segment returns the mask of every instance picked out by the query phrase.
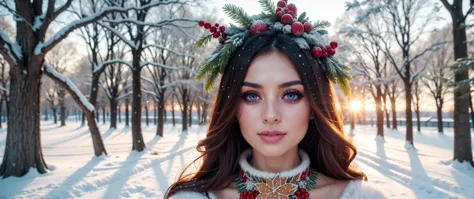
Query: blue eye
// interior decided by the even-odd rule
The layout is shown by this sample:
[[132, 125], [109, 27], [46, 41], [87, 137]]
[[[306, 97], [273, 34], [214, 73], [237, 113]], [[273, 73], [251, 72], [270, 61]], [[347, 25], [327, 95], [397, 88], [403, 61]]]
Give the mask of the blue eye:
[[295, 102], [299, 100], [302, 96], [298, 91], [289, 91], [285, 93], [284, 98], [286, 100], [290, 102]]
[[259, 96], [255, 93], [251, 92], [249, 93], [244, 93], [242, 96], [243, 99], [248, 102], [256, 102], [259, 98]]

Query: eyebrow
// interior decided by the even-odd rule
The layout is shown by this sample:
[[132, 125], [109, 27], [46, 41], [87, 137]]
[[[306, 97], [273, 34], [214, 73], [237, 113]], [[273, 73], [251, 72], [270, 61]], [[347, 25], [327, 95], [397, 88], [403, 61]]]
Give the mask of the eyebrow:
[[[299, 80], [294, 80], [296, 81], [291, 81], [280, 84], [278, 87], [281, 88], [289, 87], [295, 85], [301, 84], [303, 83]], [[262, 86], [256, 83], [247, 82], [243, 82], [243, 86], [246, 86], [258, 89], [264, 88]]]

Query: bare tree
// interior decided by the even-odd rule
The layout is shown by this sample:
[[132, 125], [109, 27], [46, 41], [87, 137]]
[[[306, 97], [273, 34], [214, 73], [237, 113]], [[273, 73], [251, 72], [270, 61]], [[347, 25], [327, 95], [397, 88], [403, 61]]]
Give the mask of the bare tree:
[[[445, 99], [446, 94], [450, 91], [451, 83], [450, 83], [453, 76], [452, 72], [449, 66], [450, 62], [453, 61], [453, 56], [450, 52], [453, 45], [444, 45], [439, 47], [436, 51], [430, 53], [424, 58], [424, 62], [428, 63], [428, 67], [423, 74], [422, 78], [422, 82], [425, 87], [427, 87], [429, 92], [434, 99], [436, 104], [437, 112], [437, 127], [439, 133], [443, 133], [443, 122], [442, 111]], [[434, 40], [442, 38], [452, 38], [452, 27], [446, 26], [439, 31], [432, 34], [430, 40]]]
[[[454, 149], [453, 160], [457, 160], [461, 162], [468, 161], [474, 166], [472, 154], [472, 150], [469, 117], [469, 109], [470, 97], [464, 97], [470, 90], [468, 82], [465, 81], [469, 79], [468, 69], [464, 67], [456, 67], [454, 73], [454, 80], [457, 89], [454, 90], [454, 137], [455, 135], [454, 144]], [[467, 58], [468, 53], [466, 39], [467, 41], [466, 30], [466, 26], [465, 26], [467, 17], [473, 13], [474, 9], [474, 2], [470, 0], [470, 5], [467, 12], [463, 14], [463, 0], [453, 0], [451, 5], [447, 0], [440, 0], [451, 16], [452, 26], [452, 33], [454, 41], [454, 60], [457, 60]]]
[[[144, 61], [144, 52], [148, 47], [146, 42], [147, 38], [152, 31], [157, 29], [173, 27], [178, 29], [184, 32], [183, 28], [190, 28], [196, 26], [194, 25], [190, 26], [182, 23], [197, 22], [195, 20], [177, 16], [184, 7], [188, 6], [195, 5], [197, 1], [184, 1], [180, 0], [163, 2], [162, 5], [154, 9], [171, 9], [170, 15], [165, 19], [158, 21], [152, 21], [146, 20], [151, 8], [151, 1], [147, 0], [138, 0], [134, 6], [138, 7], [142, 7], [145, 9], [135, 10], [132, 12], [126, 12], [122, 14], [122, 19], [114, 20], [106, 20], [106, 22], [113, 23], [127, 23], [126, 29], [127, 38], [116, 29], [102, 22], [99, 23], [108, 30], [116, 34], [130, 48], [132, 60], [128, 65], [130, 68], [132, 75], [132, 150], [142, 151], [145, 147], [141, 130], [142, 104], [142, 99], [141, 72], [143, 68], [147, 66], [162, 67], [168, 69], [186, 69], [186, 66], [180, 67], [173, 67], [154, 62]], [[124, 1], [121, 6], [125, 5]]]
[[42, 75], [46, 74], [66, 89], [75, 101], [87, 114], [89, 126], [91, 132], [95, 155], [99, 156], [106, 152], [97, 127], [95, 121], [89, 119], [94, 117], [95, 109], [86, 99], [69, 79], [55, 71], [54, 68], [45, 63], [45, 54], [75, 30], [94, 22], [111, 12], [125, 12], [132, 9], [134, 10], [149, 9], [149, 7], [166, 3], [159, 1], [154, 2], [145, 7], [135, 7], [131, 8], [117, 7], [109, 7], [98, 12], [82, 15], [80, 19], [72, 21], [55, 33], [50, 39], [46, 40], [46, 33], [51, 23], [71, 6], [72, 0], [68, 0], [62, 4], [52, 0], [45, 4], [43, 0], [21, 1], [16, 1], [12, 3], [2, 0], [0, 4], [10, 14], [16, 18], [16, 37], [14, 42], [1, 30], [0, 35], [0, 53], [10, 66], [10, 89], [8, 107], [13, 110], [9, 114], [6, 146], [0, 171], [0, 176], [6, 177], [11, 176], [22, 176], [32, 168], [36, 168], [39, 173], [46, 173], [47, 166], [43, 158], [40, 131], [40, 98], [42, 83]]
[[58, 91], [59, 89], [57, 85], [54, 84], [56, 83], [49, 81], [45, 81], [43, 85], [44, 86], [45, 94], [45, 99], [48, 104], [48, 105], [51, 110], [53, 118], [54, 124], [57, 124], [57, 110], [59, 106], [59, 102]]
[[422, 83], [420, 83], [421, 79], [420, 81], [421, 78], [419, 78], [414, 81], [413, 86], [412, 94], [413, 100], [413, 105], [415, 112], [416, 116], [417, 128], [417, 132], [421, 133], [420, 111], [420, 110], [423, 97], [423, 92]]
[[[411, 56], [414, 50], [411, 49], [424, 33], [426, 27], [437, 19], [437, 10], [433, 8], [432, 2], [423, 0], [384, 0], [380, 1], [374, 0], [370, 0], [363, 3], [356, 1], [346, 4], [348, 10], [355, 9], [360, 9], [359, 15], [355, 18], [355, 23], [360, 23], [371, 18], [368, 16], [378, 16], [377, 20], [382, 19], [385, 25], [385, 29], [384, 33], [391, 37], [388, 40], [379, 34], [382, 42], [383, 52], [392, 65], [394, 66], [404, 85], [405, 91], [406, 136], [406, 140], [412, 147], [414, 146], [413, 139], [412, 102], [412, 85], [422, 70], [414, 71], [411, 66], [413, 61], [424, 55], [428, 51], [433, 50], [443, 43], [438, 41], [432, 45], [420, 51], [416, 55]], [[401, 53], [402, 57], [401, 61], [394, 56], [393, 49], [387, 41], [394, 40], [398, 49]]]

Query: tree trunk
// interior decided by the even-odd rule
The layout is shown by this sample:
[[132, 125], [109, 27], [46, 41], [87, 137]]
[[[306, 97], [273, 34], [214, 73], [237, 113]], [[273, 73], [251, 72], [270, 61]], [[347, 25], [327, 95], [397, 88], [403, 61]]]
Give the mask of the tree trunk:
[[3, 109], [3, 98], [1, 98], [0, 101], [0, 128], [4, 128], [2, 127], [3, 123], [3, 113], [2, 115]]
[[148, 100], [147, 103], [146, 103], [144, 108], [145, 108], [146, 123], [146, 126], [149, 126], [149, 113]]
[[153, 118], [154, 122], [155, 127], [157, 124], [157, 119], [158, 121], [157, 115], [158, 107], [157, 109], [158, 105], [158, 102], [155, 101], [154, 104], [153, 108], [154, 106], [154, 120]]
[[83, 111], [80, 112], [82, 112], [81, 116], [82, 114], [81, 122], [81, 126], [85, 126], [85, 115]]
[[118, 122], [121, 123], [122, 122], [121, 119], [121, 111], [122, 113], [121, 109], [121, 105], [118, 105], [118, 110], [117, 108], [118, 114]]
[[110, 121], [110, 128], [118, 129], [117, 128], [117, 108], [118, 104], [116, 99], [109, 99], [111, 116]]
[[172, 115], [172, 123], [174, 127], [176, 123], [175, 114], [175, 107], [174, 98], [172, 98], [172, 105], [171, 109]]
[[103, 106], [102, 106], [103, 120], [103, 124], [107, 123], [106, 122], [106, 109], [105, 105]]
[[441, 103], [437, 103], [437, 121], [438, 133], [444, 133], [443, 127], [442, 110], [442, 101]]
[[49, 114], [46, 108], [45, 109], [44, 113], [45, 115], [45, 121], [48, 121], [49, 120], [48, 115], [49, 117]]
[[192, 125], [192, 104], [191, 104], [188, 109], [189, 113], [188, 117], [189, 121], [189, 127], [193, 126]]
[[417, 120], [417, 131], [420, 132], [421, 132], [421, 128], [420, 115], [420, 111], [418, 105], [417, 106], [417, 107], [415, 111]]
[[[183, 101], [181, 114], [182, 124], [182, 132], [187, 131], [188, 127], [187, 121], [188, 115], [188, 108], [187, 91], [184, 91], [182, 94], [182, 103]], [[186, 90], [185, 88], [184, 90]]]
[[[462, 67], [455, 69], [454, 79], [455, 83], [465, 85], [457, 85], [458, 89], [455, 90], [454, 95], [454, 150], [453, 160], [457, 160], [461, 162], [467, 161], [474, 165], [472, 158], [472, 149], [469, 119], [469, 99], [471, 98], [464, 96], [470, 91], [469, 85], [466, 81], [469, 77], [468, 69]], [[467, 57], [466, 29], [463, 11], [462, 1], [456, 0], [453, 3], [451, 15], [452, 18], [454, 46], [454, 56], [455, 60]]]
[[[40, 70], [40, 66], [34, 65], [30, 63], [29, 68], [35, 67], [39, 69], [29, 71], [28, 75], [23, 74], [23, 72], [16, 67], [11, 67], [10, 78], [10, 99], [8, 103], [10, 110], [15, 110], [9, 112], [10, 119], [8, 120], [7, 137], [5, 150], [2, 164], [0, 168], [0, 176], [6, 177], [11, 176], [22, 176], [28, 172], [30, 168], [36, 168], [39, 173], [46, 173], [47, 166], [43, 158], [40, 134], [40, 100], [42, 80]], [[41, 62], [34, 64], [42, 64]]]
[[389, 128], [390, 128], [390, 124], [389, 113], [387, 109], [387, 97], [385, 93], [385, 95], [381, 93], [379, 94], [382, 96], [383, 104], [383, 113], [385, 114], [385, 118], [384, 118], [386, 123], [386, 127]]
[[397, 121], [397, 117], [396, 102], [395, 97], [391, 98], [390, 96], [391, 105], [392, 119], [392, 129], [396, 130], [398, 125]]
[[52, 111], [54, 120], [54, 124], [57, 124], [57, 113], [56, 108], [52, 108]]
[[474, 110], [471, 97], [469, 94], [469, 103], [470, 111], [471, 123], [472, 121], [471, 125], [474, 131]]
[[384, 136], [384, 119], [382, 103], [381, 97], [376, 97], [375, 101], [376, 105], [376, 120], [377, 136]]
[[165, 104], [164, 97], [165, 93], [163, 92], [161, 92], [160, 95], [160, 101], [158, 103], [158, 123], [156, 135], [162, 137], [163, 137], [164, 123], [164, 118]]
[[407, 79], [405, 82], [404, 80], [405, 86], [405, 90], [406, 108], [406, 112], [405, 110], [406, 116], [406, 141], [410, 143], [413, 147], [414, 146], [413, 137], [413, 129], [412, 114], [412, 110], [411, 106], [412, 102], [412, 94], [411, 96], [412, 90], [411, 84]]
[[[141, 79], [140, 75], [141, 71], [138, 63], [134, 63], [134, 68], [132, 71], [132, 85], [133, 89], [132, 102], [132, 140], [133, 145], [132, 146], [132, 150], [135, 150], [139, 152], [143, 151], [145, 147], [141, 130], [141, 108], [142, 110], [141, 101]], [[135, 62], [139, 59], [134, 57]], [[138, 55], [133, 55], [136, 56]]]
[[[97, 109], [96, 112], [98, 114], [95, 114], [96, 118], [95, 118], [97, 122], [100, 122], [100, 117], [99, 119], [100, 116], [99, 109]], [[97, 108], [99, 107], [95, 107]]]
[[66, 126], [66, 108], [64, 104], [64, 100], [60, 105], [60, 114], [61, 126]]
[[127, 124], [124, 124], [128, 127], [130, 126], [130, 122], [129, 115], [130, 117], [129, 108], [130, 101], [127, 97], [125, 100], [125, 123]]

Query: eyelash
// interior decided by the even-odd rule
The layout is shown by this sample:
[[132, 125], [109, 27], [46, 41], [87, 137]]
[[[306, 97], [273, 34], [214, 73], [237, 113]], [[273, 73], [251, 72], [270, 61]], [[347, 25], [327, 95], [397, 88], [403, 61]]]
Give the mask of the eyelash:
[[[297, 99], [294, 99], [290, 100], [291, 99], [284, 100], [290, 103], [295, 103], [299, 101], [303, 97], [304, 97], [299, 91], [292, 89], [291, 90], [285, 91], [284, 96], [287, 96], [288, 94], [292, 94], [296, 95]], [[249, 92], [245, 92], [241, 97], [245, 102], [253, 104], [254, 103], [256, 103], [256, 101], [249, 100], [248, 97], [251, 95], [257, 95], [255, 96], [259, 97], [257, 92], [253, 91], [247, 91]]]

